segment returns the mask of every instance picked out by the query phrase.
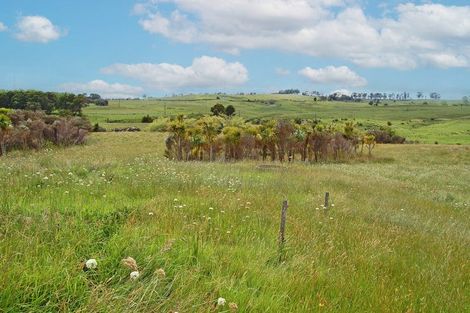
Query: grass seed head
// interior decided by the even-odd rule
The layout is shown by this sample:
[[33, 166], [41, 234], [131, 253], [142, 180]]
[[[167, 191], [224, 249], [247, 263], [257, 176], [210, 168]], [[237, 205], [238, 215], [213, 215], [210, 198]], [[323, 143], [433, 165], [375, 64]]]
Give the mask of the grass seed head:
[[138, 266], [134, 258], [133, 258], [129, 256], [121, 261], [123, 265], [127, 267], [133, 271], [138, 271]]
[[232, 302], [230, 303], [229, 304], [229, 308], [231, 312], [234, 312], [238, 310], [238, 305], [236, 303]]
[[165, 269], [159, 268], [161, 269], [157, 269], [155, 272], [155, 275], [159, 278], [164, 278], [166, 275], [165, 271], [163, 270]]

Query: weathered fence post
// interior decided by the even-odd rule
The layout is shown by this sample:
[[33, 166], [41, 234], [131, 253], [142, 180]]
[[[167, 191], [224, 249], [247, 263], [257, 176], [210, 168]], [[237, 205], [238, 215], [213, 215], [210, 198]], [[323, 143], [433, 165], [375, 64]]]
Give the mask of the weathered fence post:
[[288, 206], [288, 202], [289, 201], [285, 200], [283, 202], [281, 213], [280, 233], [279, 234], [279, 245], [281, 249], [284, 245], [285, 241], [285, 228], [287, 213]]
[[324, 209], [327, 210], [329, 206], [329, 192], [326, 192], [325, 195], [325, 200]]

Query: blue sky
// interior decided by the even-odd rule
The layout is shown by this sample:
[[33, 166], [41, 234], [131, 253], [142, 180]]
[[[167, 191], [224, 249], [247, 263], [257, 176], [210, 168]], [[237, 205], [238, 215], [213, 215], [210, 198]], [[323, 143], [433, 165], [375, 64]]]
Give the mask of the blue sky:
[[326, 93], [340, 89], [369, 92], [440, 92], [444, 98], [455, 99], [470, 94], [470, 4], [466, 1], [396, 1], [326, 0], [228, 0], [224, 1], [198, 0], [94, 0], [69, 1], [57, 0], [1, 0], [0, 8], [0, 89], [34, 89], [79, 92], [97, 92], [109, 97], [151, 95], [158, 96], [182, 92], [244, 91], [269, 92], [287, 88], [295, 88]]

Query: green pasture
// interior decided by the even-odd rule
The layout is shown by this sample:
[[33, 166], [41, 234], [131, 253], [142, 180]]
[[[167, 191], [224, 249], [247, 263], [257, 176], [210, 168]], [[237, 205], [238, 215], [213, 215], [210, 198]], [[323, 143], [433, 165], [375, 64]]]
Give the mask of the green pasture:
[[410, 141], [418, 141], [422, 143], [461, 144], [470, 144], [470, 106], [460, 106], [458, 101], [410, 101], [404, 102], [384, 101], [378, 106], [370, 106], [367, 101], [356, 103], [325, 101], [315, 101], [311, 96], [272, 95], [231, 96], [204, 95], [166, 98], [147, 100], [119, 100], [111, 101], [108, 107], [91, 106], [84, 109], [84, 113], [94, 123], [98, 123], [108, 129], [126, 126], [138, 126], [146, 130], [146, 125], [141, 123], [142, 117], [146, 115], [157, 117], [198, 114], [209, 114], [212, 106], [217, 103], [234, 106], [237, 114], [246, 119], [294, 118], [318, 118], [326, 121], [352, 119], [363, 125], [374, 125], [385, 126], [390, 122], [397, 134], [405, 137]]

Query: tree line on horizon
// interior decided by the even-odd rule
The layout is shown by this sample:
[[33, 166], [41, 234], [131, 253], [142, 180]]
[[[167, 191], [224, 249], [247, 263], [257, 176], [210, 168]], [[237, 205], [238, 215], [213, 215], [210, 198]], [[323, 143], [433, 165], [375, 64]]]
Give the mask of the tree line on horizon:
[[[402, 101], [406, 101], [414, 99], [409, 92], [395, 92], [391, 93], [375, 92], [353, 92], [350, 94], [346, 94], [343, 92], [335, 92], [326, 95], [321, 93], [318, 91], [314, 91], [310, 92], [306, 91], [301, 93], [300, 89], [287, 89], [278, 91], [278, 94], [301, 94], [305, 96], [312, 96], [320, 100], [341, 101], [381, 100]], [[428, 99], [437, 100], [441, 99], [441, 95], [437, 92], [431, 92]], [[422, 99], [426, 99], [427, 97], [424, 92], [416, 92], [416, 98], [420, 100]]]
[[43, 111], [47, 114], [69, 115], [80, 116], [82, 112], [82, 108], [92, 103], [102, 106], [107, 106], [109, 102], [97, 94], [80, 94], [53, 92], [46, 92], [34, 90], [0, 90], [0, 108], [4, 108], [16, 110]]

